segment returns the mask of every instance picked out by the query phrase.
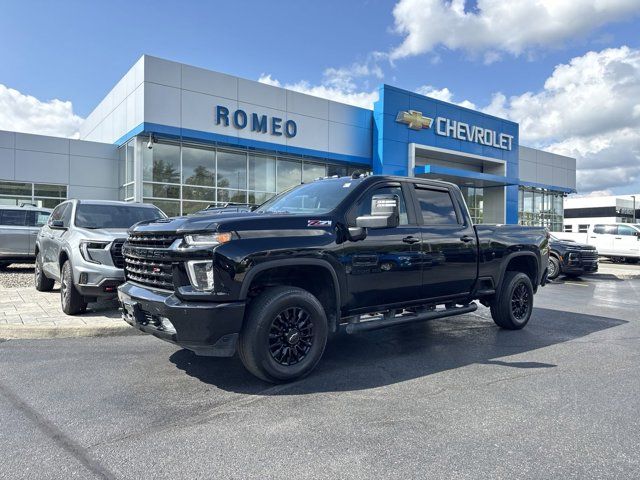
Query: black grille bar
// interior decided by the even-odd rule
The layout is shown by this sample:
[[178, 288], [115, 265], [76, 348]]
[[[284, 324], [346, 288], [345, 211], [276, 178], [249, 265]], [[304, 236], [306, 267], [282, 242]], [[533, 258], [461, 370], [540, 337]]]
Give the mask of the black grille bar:
[[124, 268], [124, 257], [122, 251], [123, 246], [126, 239], [118, 239], [113, 241], [110, 251], [113, 263], [115, 267], [120, 268]]
[[174, 290], [173, 279], [173, 264], [171, 251], [167, 249], [178, 239], [182, 237], [178, 235], [166, 234], [143, 233], [130, 235], [123, 249], [125, 274], [127, 280], [146, 286], [167, 290]]

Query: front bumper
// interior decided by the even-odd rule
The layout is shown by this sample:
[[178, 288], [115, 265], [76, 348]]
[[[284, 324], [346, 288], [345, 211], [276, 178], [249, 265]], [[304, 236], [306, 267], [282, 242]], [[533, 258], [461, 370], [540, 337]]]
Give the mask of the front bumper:
[[130, 282], [127, 282], [118, 288], [118, 296], [122, 307], [123, 319], [131, 325], [140, 330], [204, 356], [232, 356], [235, 352], [236, 343], [244, 319], [245, 302], [216, 303], [212, 302], [184, 302], [172, 293], [144, 288]]
[[569, 253], [564, 256], [561, 268], [562, 273], [569, 274], [573, 274], [594, 273], [598, 271], [598, 259], [584, 259], [580, 253]]
[[73, 259], [74, 282], [78, 291], [84, 296], [105, 299], [117, 297], [117, 287], [125, 282], [124, 270], [113, 266], [100, 264], [95, 264], [87, 262], [82, 259]]

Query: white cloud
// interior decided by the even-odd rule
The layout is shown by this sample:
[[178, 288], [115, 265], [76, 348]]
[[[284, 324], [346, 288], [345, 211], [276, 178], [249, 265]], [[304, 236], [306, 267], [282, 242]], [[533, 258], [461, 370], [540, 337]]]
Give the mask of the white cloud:
[[48, 101], [42, 101], [36, 98], [0, 84], [0, 129], [45, 135], [77, 138], [79, 128], [84, 119], [73, 113], [72, 102], [55, 99]]
[[464, 100], [460, 102], [453, 100], [453, 93], [447, 88], [437, 89], [430, 85], [425, 85], [416, 89], [416, 93], [447, 102], [456, 104], [466, 108], [473, 109], [477, 108], [475, 104], [467, 100]]
[[578, 174], [578, 191], [585, 192], [596, 190], [615, 189], [628, 190], [632, 188], [640, 189], [640, 50], [621, 47], [588, 53], [556, 67], [540, 92], [529, 92], [508, 98], [500, 93], [495, 94], [490, 105], [483, 109], [485, 112], [516, 121], [520, 124], [521, 142], [577, 158]]
[[[324, 71], [322, 82], [315, 86], [304, 80], [293, 83], [282, 84], [278, 79], [273, 78], [271, 74], [262, 74], [258, 80], [259, 82], [331, 100], [364, 108], [373, 109], [373, 104], [378, 98], [377, 89], [361, 89], [358, 84], [359, 80], [373, 77], [377, 82], [383, 78], [383, 73], [377, 62], [379, 54], [374, 53], [367, 63], [355, 63], [348, 67], [334, 68], [329, 68]], [[365, 85], [369, 83], [365, 80]]]
[[614, 21], [626, 19], [631, 15], [640, 12], [640, 2], [636, 0], [523, 0], [515, 1], [493, 0], [477, 0], [477, 9], [465, 10], [465, 0], [399, 0], [393, 11], [396, 32], [404, 37], [402, 43], [391, 51], [391, 60], [430, 52], [440, 46], [452, 50], [463, 50], [474, 55], [483, 54], [485, 63], [492, 63], [499, 60], [502, 52], [517, 56], [540, 47], [556, 47], [571, 39], [585, 35], [601, 26]]

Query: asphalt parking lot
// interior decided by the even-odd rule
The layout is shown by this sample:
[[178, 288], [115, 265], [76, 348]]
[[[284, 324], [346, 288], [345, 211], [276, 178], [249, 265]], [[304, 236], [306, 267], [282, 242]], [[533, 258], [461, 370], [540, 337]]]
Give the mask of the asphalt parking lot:
[[530, 325], [519, 333], [496, 329], [484, 307], [473, 315], [351, 336], [340, 336], [330, 344], [321, 365], [309, 378], [281, 387], [262, 383], [245, 372], [237, 359], [200, 358], [148, 336], [6, 341], [0, 344], [0, 478], [419, 478], [640, 478], [640, 346], [640, 279], [619, 279], [606, 274], [578, 280], [565, 279], [541, 289]]

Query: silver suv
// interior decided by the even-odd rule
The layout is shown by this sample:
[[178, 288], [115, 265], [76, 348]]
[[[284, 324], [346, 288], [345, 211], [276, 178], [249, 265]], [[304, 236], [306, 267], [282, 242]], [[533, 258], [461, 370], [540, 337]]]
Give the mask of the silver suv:
[[22, 206], [12, 206], [0, 205], [0, 268], [5, 268], [12, 263], [32, 262], [35, 258], [35, 250], [36, 236], [41, 227], [46, 223], [51, 211], [45, 208], [41, 208], [26, 204]]
[[111, 201], [83, 200], [71, 200], [58, 205], [53, 211], [46, 225], [42, 227], [37, 237], [35, 248], [36, 259], [35, 274], [35, 286], [38, 291], [51, 291], [56, 280], [60, 283], [61, 300], [62, 310], [67, 314], [72, 315], [85, 311], [88, 303], [117, 296], [117, 286], [125, 281], [123, 266], [122, 246], [127, 236], [127, 230], [134, 224], [166, 217], [163, 212], [153, 205]]

